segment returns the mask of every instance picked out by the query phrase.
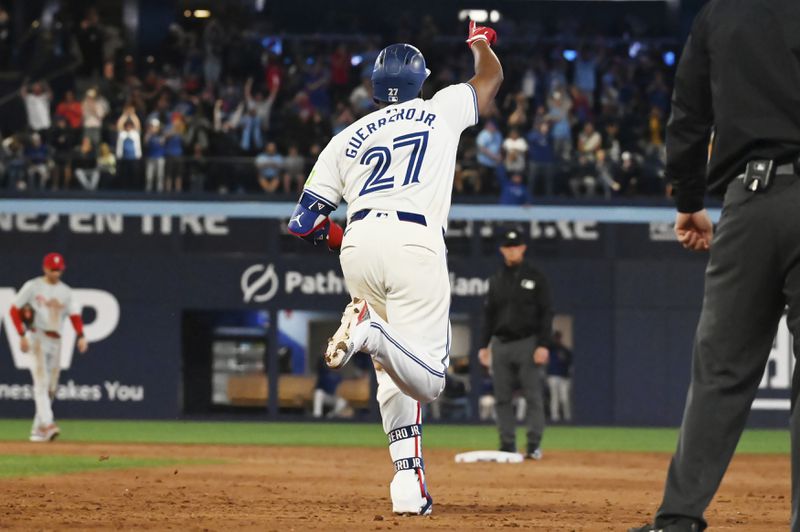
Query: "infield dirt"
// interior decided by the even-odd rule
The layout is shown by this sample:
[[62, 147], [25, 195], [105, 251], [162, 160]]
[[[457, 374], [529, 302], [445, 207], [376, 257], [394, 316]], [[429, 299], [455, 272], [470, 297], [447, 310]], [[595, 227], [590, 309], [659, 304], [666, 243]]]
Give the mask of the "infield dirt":
[[[659, 501], [669, 454], [570, 452], [546, 452], [543, 461], [518, 464], [454, 464], [455, 451], [431, 450], [425, 453], [429, 487], [435, 502], [432, 517], [394, 517], [387, 488], [394, 471], [386, 450], [363, 448], [79, 444], [59, 442], [50, 444], [0, 443], [0, 454], [86, 455], [111, 460], [121, 456], [226, 461], [215, 465], [182, 465], [0, 480], [0, 529], [33, 530], [78, 529], [197, 530], [478, 530], [516, 528], [553, 531], [588, 530], [621, 530], [647, 522]], [[789, 456], [741, 455], [736, 458], [707, 515], [712, 530], [771, 531], [789, 528]]]

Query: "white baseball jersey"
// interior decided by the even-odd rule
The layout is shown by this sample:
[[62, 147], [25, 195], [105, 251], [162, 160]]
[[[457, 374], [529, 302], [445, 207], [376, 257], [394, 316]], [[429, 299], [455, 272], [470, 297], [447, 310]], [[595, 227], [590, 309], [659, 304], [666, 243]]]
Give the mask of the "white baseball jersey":
[[343, 198], [348, 204], [349, 215], [364, 209], [401, 211], [424, 215], [428, 226], [440, 226], [446, 229], [451, 197], [458, 143], [462, 131], [478, 122], [477, 98], [474, 88], [466, 83], [445, 87], [427, 101], [419, 98], [377, 110], [360, 119], [335, 136], [321, 153], [305, 185], [305, 189], [336, 207]]
[[51, 331], [60, 333], [65, 317], [74, 314], [79, 314], [80, 310], [75, 303], [72, 297], [71, 288], [60, 280], [57, 284], [49, 284], [44, 277], [37, 277], [26, 282], [16, 296], [14, 304], [18, 309], [29, 303], [34, 311], [34, 318], [33, 327], [39, 331]]

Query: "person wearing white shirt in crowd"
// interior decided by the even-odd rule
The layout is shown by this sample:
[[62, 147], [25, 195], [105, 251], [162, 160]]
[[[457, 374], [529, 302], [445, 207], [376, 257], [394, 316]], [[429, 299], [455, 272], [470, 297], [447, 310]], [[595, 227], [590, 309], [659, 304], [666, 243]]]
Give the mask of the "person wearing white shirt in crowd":
[[521, 137], [518, 130], [514, 128], [510, 130], [509, 135], [503, 142], [503, 149], [505, 153], [505, 158], [504, 162], [506, 171], [510, 174], [523, 173], [525, 169], [526, 160], [528, 149], [528, 145], [526, 139]]
[[51, 118], [50, 105], [53, 97], [52, 92], [48, 86], [40, 82], [36, 82], [31, 85], [29, 90], [27, 84], [23, 84], [20, 90], [26, 109], [28, 120], [28, 124], [31, 130], [35, 132], [42, 132], [50, 129], [51, 125]]
[[587, 162], [593, 161], [597, 151], [602, 147], [602, 138], [599, 132], [597, 132], [592, 122], [587, 122], [578, 137], [578, 151], [581, 156], [586, 158]]
[[140, 133], [141, 127], [141, 123], [132, 106], [127, 106], [117, 122], [118, 133], [116, 149], [116, 155], [118, 162], [120, 188], [131, 188], [135, 186], [138, 175], [139, 162], [142, 156], [141, 137]]
[[89, 137], [92, 142], [93, 146], [99, 146], [101, 142], [101, 130], [103, 121], [109, 111], [109, 105], [105, 98], [98, 94], [96, 88], [90, 88], [87, 92], [82, 104], [82, 123], [84, 130], [84, 136]]

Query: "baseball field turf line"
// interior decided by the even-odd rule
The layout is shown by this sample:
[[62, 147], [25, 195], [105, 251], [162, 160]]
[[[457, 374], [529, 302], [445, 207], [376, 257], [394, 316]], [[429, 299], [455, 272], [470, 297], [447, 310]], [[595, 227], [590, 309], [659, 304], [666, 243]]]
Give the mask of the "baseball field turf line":
[[102, 460], [98, 457], [90, 456], [60, 455], [0, 455], [0, 478], [13, 478], [48, 475], [56, 475], [81, 472], [105, 470], [128, 469], [177, 465], [198, 462], [182, 460], [157, 458], [107, 457]]
[[[64, 420], [59, 422], [63, 441], [78, 442], [250, 445], [386, 447], [386, 440], [379, 423], [323, 423], [237, 422], [128, 421]], [[677, 429], [666, 428], [577, 427], [555, 426], [546, 428], [543, 444], [544, 449], [559, 450], [664, 452], [674, 452], [677, 439]], [[424, 426], [424, 441], [426, 447], [458, 450], [493, 449], [497, 446], [497, 430], [491, 425], [439, 425], [432, 423]], [[738, 450], [747, 453], [788, 453], [790, 448], [788, 430], [750, 430], [745, 432]], [[0, 420], [0, 441], [19, 441], [27, 438], [30, 425], [29, 420]], [[524, 445], [524, 434], [520, 429], [518, 443]]]

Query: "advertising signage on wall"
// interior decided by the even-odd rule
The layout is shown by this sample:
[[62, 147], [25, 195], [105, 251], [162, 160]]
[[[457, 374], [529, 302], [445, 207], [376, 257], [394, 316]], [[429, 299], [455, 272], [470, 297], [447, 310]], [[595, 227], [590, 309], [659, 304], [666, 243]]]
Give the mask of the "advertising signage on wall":
[[[170, 217], [3, 215], [0, 221], [0, 416], [32, 416], [29, 362], [19, 351], [16, 332], [7, 321], [8, 309], [18, 288], [38, 271], [43, 253], [59, 250], [71, 264], [64, 280], [75, 289], [92, 347], [84, 357], [73, 354], [74, 332], [64, 328], [61, 387], [57, 391], [56, 415], [70, 417], [172, 418], [182, 416], [182, 318], [194, 311], [309, 310], [339, 313], [348, 295], [336, 254], [301, 243], [290, 250], [283, 221], [202, 216]], [[575, 416], [580, 423], [670, 424], [679, 421], [689, 373], [693, 331], [701, 299], [705, 256], [686, 253], [670, 239], [667, 225], [536, 221], [522, 225], [530, 244], [529, 258], [550, 278], [556, 312], [573, 317]], [[500, 222], [453, 222], [447, 235], [453, 312], [475, 329], [480, 327], [488, 277], [501, 265], [496, 239]], [[782, 323], [754, 408], [758, 414], [770, 413], [770, 426], [784, 425], [794, 360], [789, 332]], [[630, 396], [632, 383], [649, 391], [632, 401], [617, 401]]]

